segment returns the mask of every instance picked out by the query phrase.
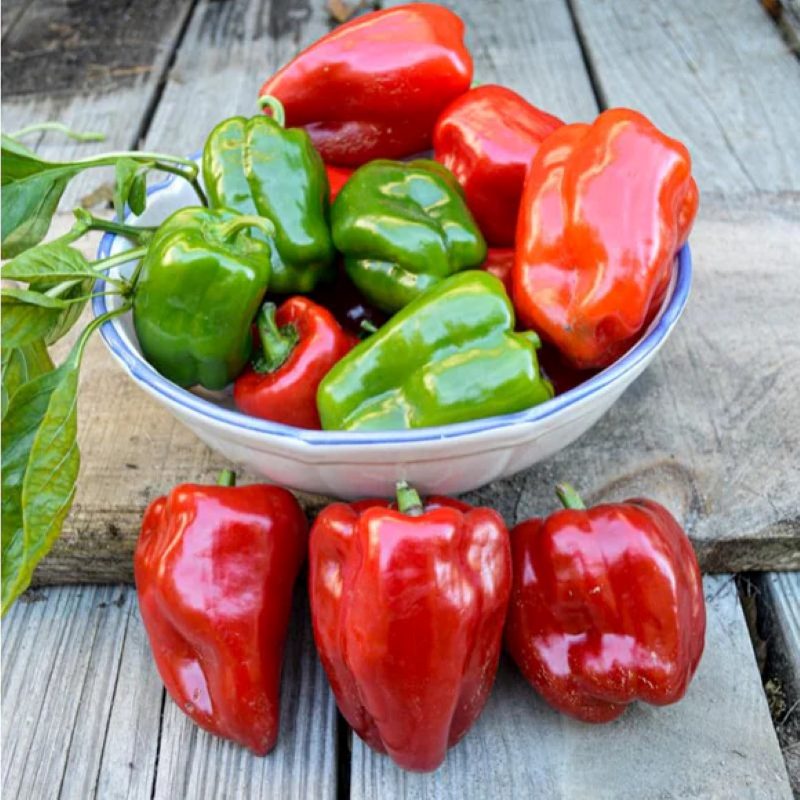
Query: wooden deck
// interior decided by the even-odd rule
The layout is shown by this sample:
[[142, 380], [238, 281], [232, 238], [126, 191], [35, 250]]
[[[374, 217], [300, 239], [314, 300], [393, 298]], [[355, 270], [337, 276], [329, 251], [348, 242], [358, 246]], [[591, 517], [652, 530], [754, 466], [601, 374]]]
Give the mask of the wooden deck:
[[[709, 632], [706, 654], [686, 700], [671, 709], [636, 708], [602, 729], [574, 723], [549, 711], [505, 663], [488, 708], [475, 728], [434, 775], [407, 775], [351, 738], [337, 712], [311, 641], [301, 587], [285, 666], [281, 739], [275, 753], [260, 760], [193, 727], [164, 694], [151, 659], [131, 587], [131, 554], [144, 505], [177, 482], [211, 479], [224, 463], [129, 383], [96, 340], [89, 345], [82, 383], [79, 432], [83, 461], [77, 500], [61, 541], [36, 573], [40, 583], [116, 584], [36, 589], [15, 606], [2, 623], [2, 788], [9, 798], [413, 798], [792, 797], [781, 746], [792, 769], [797, 748], [784, 734], [779, 744], [732, 572], [761, 570], [758, 586], [770, 627], [768, 645], [785, 700], [786, 732], [800, 710], [790, 708], [800, 694], [800, 572], [769, 572], [800, 567], [800, 270], [800, 61], [758, 0], [524, 0], [448, 0], [466, 21], [478, 82], [502, 82], [567, 120], [588, 119], [607, 106], [633, 105], [690, 146], [702, 195], [700, 216], [691, 240], [697, 274], [689, 310], [657, 361], [589, 434], [547, 463], [468, 496], [498, 506], [509, 523], [552, 507], [550, 488], [558, 478], [571, 478], [591, 501], [648, 493], [668, 505], [688, 529], [708, 573]], [[52, 158], [134, 146], [186, 154], [198, 150], [211, 126], [226, 115], [254, 113], [254, 98], [264, 77], [331, 26], [322, 0], [136, 0], [126, 3], [50, 0], [3, 0], [3, 130], [50, 118], [109, 135], [101, 145], [77, 145], [49, 135], [31, 143]], [[91, 173], [69, 188], [64, 209], [92, 197], [102, 204], [108, 175]], [[324, 501], [306, 497], [310, 511]]]

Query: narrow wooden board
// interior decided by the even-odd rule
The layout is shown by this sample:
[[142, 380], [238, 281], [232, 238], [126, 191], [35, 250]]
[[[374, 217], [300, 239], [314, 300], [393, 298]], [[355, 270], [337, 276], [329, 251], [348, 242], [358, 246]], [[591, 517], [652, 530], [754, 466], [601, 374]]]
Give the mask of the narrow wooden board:
[[[81, 587], [28, 594], [11, 609], [2, 625], [3, 712], [2, 717], [2, 787], [4, 796], [37, 798], [90, 797], [94, 793], [109, 736], [108, 721], [119, 685], [121, 656], [135, 595], [130, 589], [115, 587]], [[155, 695], [151, 698], [150, 713], [158, 714], [160, 706]], [[124, 737], [133, 732], [124, 730], [113, 733]], [[155, 750], [148, 755], [153, 761]]]
[[769, 573], [763, 576], [760, 585], [764, 595], [764, 603], [768, 606], [772, 624], [771, 633], [773, 640], [768, 644], [780, 662], [779, 667], [785, 683], [790, 702], [800, 702], [800, 571], [789, 573]]
[[693, 157], [695, 174], [702, 193], [719, 192], [729, 194], [800, 189], [800, 159], [797, 146], [797, 132], [800, 128], [800, 64], [757, 1], [721, 0], [706, 4], [693, 0], [656, 0], [646, 3], [635, 0], [572, 0], [590, 64], [607, 106], [630, 106], [642, 111], [667, 132], [685, 142]]
[[735, 586], [730, 577], [705, 579], [709, 618], [706, 649], [695, 679], [683, 701], [668, 708], [634, 705], [618, 721], [598, 727], [580, 723], [556, 713], [540, 700], [509, 661], [503, 663], [496, 687], [480, 720], [460, 744], [449, 752], [445, 765], [433, 774], [411, 774], [398, 769], [387, 757], [377, 755], [354, 736], [351, 781], [351, 799], [370, 800], [377, 797], [476, 800], [488, 797], [519, 798], [543, 797], [582, 798], [730, 797], [767, 799], [792, 798], [787, 776], [771, 721]]
[[66, 587], [28, 592], [10, 611], [2, 623], [2, 790], [9, 797], [147, 800], [154, 798], [259, 797], [329, 800], [337, 794], [336, 707], [313, 645], [304, 580], [297, 592], [284, 665], [279, 746], [266, 758], [255, 758], [244, 749], [210, 736], [193, 725], [165, 694], [153, 662], [133, 590], [127, 587]]
[[279, 741], [275, 750], [265, 758], [257, 758], [243, 748], [210, 735], [198, 728], [169, 700], [165, 706], [154, 800], [193, 799], [230, 797], [245, 800], [249, 798], [280, 797], [289, 800], [332, 800], [336, 795], [337, 777], [336, 760], [336, 708], [313, 643], [304, 581], [296, 594], [295, 608], [285, 660], [281, 704], [281, 727]]
[[[157, 0], [142, 0], [119, 10], [115, 4], [99, 3], [66, 4], [57, 0], [34, 0], [4, 37], [2, 63], [2, 101], [3, 131], [12, 132], [32, 123], [53, 120], [60, 121], [79, 131], [98, 131], [107, 135], [104, 143], [77, 143], [57, 134], [27, 137], [24, 143], [52, 160], [65, 160], [136, 147], [194, 0], [164, 3]], [[96, 168], [80, 175], [70, 184], [61, 203], [67, 210], [79, 204], [107, 204], [109, 192], [97, 194], [98, 188], [114, 179], [111, 170]]]

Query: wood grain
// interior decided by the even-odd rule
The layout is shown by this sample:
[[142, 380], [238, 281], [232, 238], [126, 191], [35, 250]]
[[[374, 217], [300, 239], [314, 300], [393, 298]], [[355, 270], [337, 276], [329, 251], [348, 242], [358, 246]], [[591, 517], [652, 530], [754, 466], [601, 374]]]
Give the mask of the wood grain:
[[704, 3], [693, 0], [657, 0], [645, 4], [634, 0], [571, 0], [596, 80], [607, 106], [630, 106], [645, 112], [655, 123], [687, 145], [693, 157], [694, 170], [701, 192], [746, 193], [756, 191], [800, 190], [800, 152], [797, 135], [800, 124], [800, 62], [792, 54], [773, 23], [755, 1], [728, 0]]
[[[57, 134], [26, 137], [25, 144], [51, 160], [65, 160], [136, 147], [194, 0], [164, 3], [157, 0], [144, 0], [121, 7], [115, 0], [68, 4], [58, 0], [34, 0], [4, 39], [2, 62], [2, 102], [3, 130], [8, 133], [35, 122], [58, 120], [79, 131], [98, 131], [107, 135], [104, 143], [77, 143]], [[67, 210], [87, 200], [103, 185], [113, 180], [113, 170], [95, 169], [81, 174], [68, 187], [60, 206]], [[99, 197], [100, 204], [107, 204], [108, 193]]]
[[761, 799], [791, 798], [787, 776], [769, 714], [735, 586], [729, 576], [705, 579], [709, 619], [705, 653], [687, 696], [675, 706], [657, 708], [640, 704], [630, 708], [619, 721], [598, 727], [580, 723], [558, 714], [541, 701], [509, 661], [504, 661], [493, 693], [482, 716], [461, 743], [450, 751], [444, 765], [432, 775], [402, 772], [385, 756], [377, 755], [354, 736], [351, 791], [352, 800], [370, 800], [377, 797], [476, 800], [491, 796], [512, 800], [536, 797], [559, 798], [698, 798], [729, 797]]

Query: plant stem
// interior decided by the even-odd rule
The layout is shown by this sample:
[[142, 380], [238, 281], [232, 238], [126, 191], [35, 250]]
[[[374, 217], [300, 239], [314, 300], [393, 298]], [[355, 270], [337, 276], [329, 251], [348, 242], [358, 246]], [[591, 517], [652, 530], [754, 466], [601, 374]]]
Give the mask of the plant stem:
[[396, 482], [396, 491], [398, 511], [403, 514], [414, 517], [421, 516], [424, 511], [422, 502], [418, 493], [404, 480]]
[[230, 240], [240, 229], [248, 227], [255, 227], [262, 231], [268, 236], [274, 236], [275, 230], [273, 223], [268, 219], [254, 215], [240, 215], [226, 224], [220, 227], [220, 235], [223, 240]]
[[[95, 217], [85, 209], [79, 208], [75, 208], [73, 212], [78, 223], [84, 226], [83, 232], [93, 229], [115, 233], [134, 240], [138, 242], [149, 237], [158, 227], [138, 226], [133, 226], [118, 222]], [[77, 224], [75, 230], [79, 229]]]
[[285, 127], [285, 111], [282, 103], [275, 97], [268, 95], [264, 95], [258, 99], [258, 106], [262, 113], [267, 106], [272, 112], [271, 117], [277, 122], [280, 127]]
[[584, 510], [587, 508], [578, 493], [569, 483], [561, 482], [556, 485], [555, 490], [558, 497], [565, 509], [578, 510]]
[[176, 175], [185, 179], [189, 182], [200, 200], [203, 206], [209, 207], [209, 203], [207, 197], [200, 184], [196, 173], [192, 175], [187, 175], [187, 173], [180, 169], [172, 166], [157, 162], [153, 168]]
[[256, 372], [263, 374], [271, 373], [279, 369], [289, 357], [299, 341], [299, 333], [294, 325], [289, 325], [279, 328], [276, 321], [276, 307], [274, 303], [268, 302], [263, 305], [259, 313], [257, 323], [262, 351], [262, 355], [255, 359], [253, 366]]
[[63, 123], [53, 121], [33, 124], [26, 126], [9, 136], [14, 139], [36, 132], [44, 131], [45, 132], [52, 131], [59, 132], [74, 140], [81, 142], [105, 141], [106, 137], [105, 134], [98, 132], [76, 132]]
[[221, 471], [217, 484], [218, 486], [227, 487], [234, 487], [236, 482], [235, 472], [229, 469], [225, 469]]

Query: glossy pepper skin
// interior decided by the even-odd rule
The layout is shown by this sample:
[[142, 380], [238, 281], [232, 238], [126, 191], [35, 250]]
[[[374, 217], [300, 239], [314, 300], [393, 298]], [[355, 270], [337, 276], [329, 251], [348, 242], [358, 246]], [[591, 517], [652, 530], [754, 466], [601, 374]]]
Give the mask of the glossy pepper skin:
[[167, 218], [154, 234], [143, 261], [133, 300], [133, 319], [139, 343], [147, 360], [168, 379], [182, 387], [198, 385], [214, 390], [222, 389], [238, 376], [249, 359], [252, 345], [251, 324], [268, 286], [271, 272], [270, 262], [272, 223], [256, 217], [238, 215], [227, 209], [183, 208]]
[[278, 737], [280, 673], [295, 580], [306, 556], [308, 521], [292, 494], [280, 487], [261, 485], [237, 487], [184, 484], [154, 501], [146, 511], [134, 557], [135, 577], [141, 614], [158, 670], [170, 696], [193, 721], [206, 730], [244, 746], [263, 756], [275, 746]]
[[332, 277], [334, 253], [329, 227], [329, 188], [324, 164], [304, 130], [284, 130], [279, 110], [276, 117], [259, 116], [254, 118], [236, 117], [224, 120], [213, 129], [206, 142], [203, 153], [203, 177], [211, 206], [228, 208], [249, 215], [256, 215], [269, 219], [275, 228], [270, 291], [278, 293], [308, 293], [321, 279]]
[[682, 699], [703, 653], [706, 621], [702, 579], [692, 544], [667, 510], [653, 501], [638, 499], [586, 509], [569, 486], [558, 489], [566, 508], [544, 519], [532, 519], [512, 529], [513, 591], [505, 630], [505, 647], [531, 685], [557, 710], [584, 721], [599, 723], [617, 719], [635, 699], [662, 706]]
[[345, 332], [328, 310], [305, 297], [292, 297], [276, 309], [273, 303], [266, 303], [260, 311], [257, 323], [261, 345], [261, 352], [254, 362], [236, 381], [234, 387], [234, 400], [237, 408], [245, 414], [300, 428], [321, 429], [316, 403], [316, 396], [318, 385], [327, 372], [352, 348], [357, 340]]
[[469, 88], [473, 72], [472, 61], [463, 41], [464, 25], [460, 18], [444, 7], [420, 2], [363, 15], [342, 25], [310, 46], [264, 83], [259, 93], [276, 97], [284, 104], [288, 126], [304, 126], [326, 163], [356, 167], [378, 158], [403, 158], [429, 149], [435, 120], [446, 105]]
[[517, 219], [526, 172], [541, 143], [555, 130], [564, 124], [561, 120], [528, 103], [523, 97], [506, 87], [495, 85], [483, 85], [472, 89], [455, 100], [443, 111], [436, 124], [433, 136], [434, 158], [448, 168], [463, 186], [468, 204], [490, 246], [505, 248], [514, 246]]
[[515, 258], [515, 252], [513, 248], [489, 248], [484, 262], [481, 266], [482, 269], [498, 278], [503, 284], [510, 298], [512, 294], [512, 271]]
[[344, 256], [345, 270], [360, 292], [380, 309], [389, 313], [397, 311], [443, 278], [461, 270], [480, 266], [486, 255], [485, 241], [467, 207], [459, 185], [445, 168], [433, 161], [398, 162], [378, 160], [358, 169], [340, 192], [333, 205], [331, 218], [335, 245]]
[[382, 328], [358, 345], [325, 376], [318, 389], [317, 402], [323, 429], [366, 430], [395, 430], [437, 426], [518, 411], [541, 403], [553, 396], [552, 386], [540, 373], [536, 351], [539, 343], [535, 335], [514, 333], [514, 311], [499, 279], [482, 271], [468, 271], [442, 281], [390, 319]]
[[406, 504], [406, 488], [399, 487], [399, 511], [380, 500], [328, 506], [317, 518], [311, 533], [309, 551], [309, 584], [315, 641], [341, 713], [356, 732], [373, 749], [386, 753], [405, 770], [432, 771], [443, 762], [447, 750], [463, 737], [481, 713], [494, 682], [510, 588], [511, 566], [507, 531], [501, 518], [493, 509], [471, 507], [448, 498], [432, 497], [424, 506]]
[[343, 187], [352, 175], [354, 170], [349, 168], [326, 164], [325, 167], [329, 186], [331, 203], [334, 201]]
[[558, 129], [541, 145], [526, 178], [517, 229], [516, 258], [512, 276], [514, 305], [521, 321], [555, 345], [577, 368], [607, 367], [632, 346], [662, 302], [673, 271], [676, 253], [687, 240], [698, 206], [698, 189], [691, 175], [691, 156], [682, 144], [666, 136], [639, 113], [626, 109], [612, 109], [601, 114], [591, 125], [575, 124]]

